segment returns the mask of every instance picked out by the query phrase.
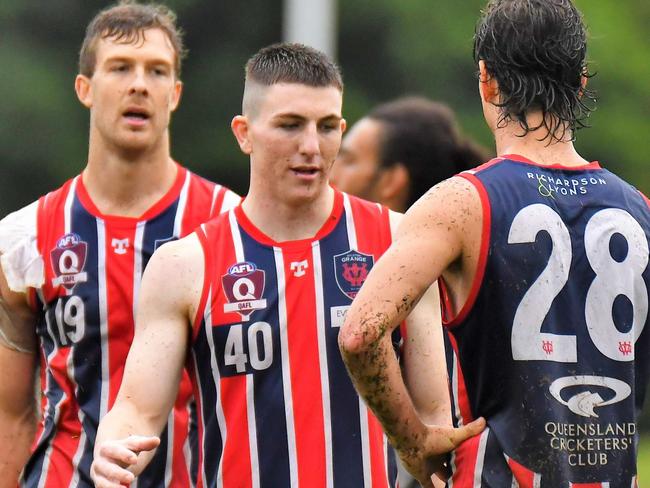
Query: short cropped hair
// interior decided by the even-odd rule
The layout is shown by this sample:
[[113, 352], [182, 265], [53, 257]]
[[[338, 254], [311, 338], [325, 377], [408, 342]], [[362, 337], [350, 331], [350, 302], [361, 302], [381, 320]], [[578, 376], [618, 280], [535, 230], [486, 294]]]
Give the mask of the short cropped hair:
[[379, 167], [390, 167], [399, 163], [403, 164], [409, 172], [410, 188], [407, 207], [410, 206], [432, 186], [460, 172], [485, 162], [489, 157], [485, 150], [461, 134], [453, 112], [447, 105], [421, 97], [411, 96], [397, 99], [377, 106], [366, 117], [381, 124], [381, 133], [379, 145]]
[[[474, 60], [484, 60], [489, 75], [495, 78], [499, 85], [501, 114], [500, 125], [512, 119], [517, 120], [525, 134], [544, 126], [550, 140], [563, 140], [569, 128], [575, 138], [575, 130], [588, 126], [586, 120], [593, 108], [595, 94], [582, 86], [582, 77], [590, 77], [586, 63], [587, 35], [582, 16], [570, 0], [490, 0], [477, 25], [474, 40]], [[526, 115], [530, 110], [540, 110], [544, 120], [536, 127], [529, 127]]]
[[263, 48], [248, 60], [245, 66], [245, 84], [242, 105], [242, 113], [250, 117], [256, 117], [265, 89], [275, 84], [282, 83], [291, 83], [302, 84], [313, 87], [335, 87], [342, 92], [343, 88], [342, 77], [338, 66], [323, 53], [313, 48], [297, 43], [278, 43]]
[[293, 83], [302, 84], [314, 87], [324, 87], [333, 86], [342, 91], [344, 87], [339, 67], [323, 53], [311, 47], [297, 43], [277, 43], [264, 48], [249, 59], [245, 67], [246, 82], [252, 81], [262, 85], [269, 86], [279, 83]]
[[96, 65], [96, 54], [97, 44], [100, 39], [108, 39], [127, 44], [136, 44], [144, 41], [144, 30], [160, 28], [168, 37], [175, 53], [175, 62], [174, 67], [176, 78], [180, 78], [181, 62], [186, 53], [183, 42], [183, 32], [176, 26], [176, 16], [174, 12], [165, 6], [156, 4], [139, 4], [132, 0], [122, 0], [117, 4], [99, 12], [92, 20], [87, 27], [85, 37], [80, 50], [79, 59], [79, 73], [89, 77], [93, 76]]

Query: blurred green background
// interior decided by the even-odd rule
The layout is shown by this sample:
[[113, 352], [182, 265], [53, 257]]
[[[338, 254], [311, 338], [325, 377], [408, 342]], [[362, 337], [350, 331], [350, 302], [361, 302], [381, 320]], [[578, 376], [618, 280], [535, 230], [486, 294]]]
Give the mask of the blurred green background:
[[[0, 11], [0, 217], [32, 201], [80, 171], [86, 162], [88, 112], [77, 102], [72, 86], [77, 70], [77, 54], [87, 21], [110, 2], [95, 0], [1, 0]], [[405, 94], [418, 94], [445, 101], [457, 112], [464, 131], [490, 149], [491, 136], [482, 119], [471, 52], [473, 28], [484, 0], [341, 0], [338, 6], [338, 57], [346, 83], [344, 114], [351, 124], [377, 103]], [[198, 0], [167, 0], [167, 4], [177, 12], [190, 53], [183, 67], [184, 95], [172, 126], [172, 153], [176, 159], [202, 175], [225, 184], [244, 195], [248, 176], [247, 159], [241, 154], [229, 130], [230, 118], [239, 112], [242, 87], [243, 63], [262, 46], [282, 39], [282, 0], [245, 0], [237, 2]], [[598, 73], [589, 83], [599, 94], [598, 110], [590, 118], [593, 127], [577, 133], [578, 152], [623, 176], [646, 194], [650, 192], [650, 172], [646, 169], [650, 126], [650, 3], [646, 0], [575, 0], [591, 32], [589, 55], [591, 70]], [[650, 470], [650, 448], [644, 447], [645, 456], [639, 459], [640, 469]], [[647, 433], [650, 426], [647, 413], [641, 429]]]

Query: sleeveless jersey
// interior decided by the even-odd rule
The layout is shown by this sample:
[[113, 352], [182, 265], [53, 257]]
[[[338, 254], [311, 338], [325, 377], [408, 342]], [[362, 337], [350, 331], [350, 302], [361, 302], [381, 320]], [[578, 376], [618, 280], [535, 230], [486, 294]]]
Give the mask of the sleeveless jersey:
[[[98, 423], [114, 403], [122, 379], [124, 366], [134, 333], [134, 310], [142, 273], [152, 253], [159, 245], [187, 234], [228, 205], [238, 202], [238, 197], [226, 188], [207, 181], [178, 166], [177, 177], [170, 191], [141, 217], [133, 218], [102, 215], [91, 201], [80, 176], [66, 182], [61, 188], [42, 197], [38, 203], [36, 230], [38, 248], [44, 262], [45, 280], [41, 288], [31, 291], [39, 318], [36, 328], [41, 347], [42, 421], [37, 434], [32, 455], [24, 470], [21, 486], [32, 488], [93, 487], [89, 473]], [[183, 488], [190, 486], [189, 472], [188, 415], [191, 386], [187, 375], [154, 460], [134, 485], [144, 488], [169, 486]]]
[[456, 423], [464, 423], [483, 415], [489, 424], [484, 433], [464, 443], [452, 456], [453, 477], [448, 485], [457, 488], [477, 487], [566, 488], [636, 488], [637, 421], [645, 394], [650, 362], [648, 316], [648, 241], [650, 234], [650, 214], [644, 195], [596, 163], [576, 168], [538, 165], [519, 156], [507, 156], [460, 174], [477, 188], [483, 207], [483, 236], [477, 274], [467, 302], [455, 318], [444, 310], [452, 349], [448, 354]]
[[199, 488], [290, 487], [394, 487], [396, 477], [395, 460], [379, 424], [357, 395], [347, 374], [337, 346], [338, 333], [350, 304], [373, 265], [389, 245], [391, 239], [388, 209], [336, 191], [332, 214], [315, 238], [277, 243], [261, 233], [246, 217], [240, 206], [196, 230], [204, 250], [206, 275], [201, 302], [195, 323], [190, 362], [199, 416]]

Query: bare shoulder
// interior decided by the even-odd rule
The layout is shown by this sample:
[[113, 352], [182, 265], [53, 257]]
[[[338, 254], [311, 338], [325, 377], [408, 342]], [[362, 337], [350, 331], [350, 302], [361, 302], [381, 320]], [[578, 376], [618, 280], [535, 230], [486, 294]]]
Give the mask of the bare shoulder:
[[482, 210], [480, 196], [475, 186], [465, 178], [455, 176], [434, 186], [413, 205], [406, 214], [398, 234], [415, 232], [425, 234], [430, 232], [441, 233], [463, 233], [476, 227], [482, 221]]
[[201, 291], [204, 272], [204, 260], [202, 247], [196, 234], [191, 234], [184, 238], [167, 243], [156, 250], [150, 260], [145, 270], [142, 287], [145, 295], [149, 297], [155, 296], [191, 307]]
[[202, 264], [203, 251], [199, 240], [196, 234], [192, 233], [185, 237], [178, 240], [172, 241], [165, 244], [158, 248], [154, 253], [152, 257], [152, 262], [155, 260], [159, 262], [162, 261], [170, 265], [186, 265], [191, 266], [196, 263], [196, 258], [200, 256], [199, 263]]

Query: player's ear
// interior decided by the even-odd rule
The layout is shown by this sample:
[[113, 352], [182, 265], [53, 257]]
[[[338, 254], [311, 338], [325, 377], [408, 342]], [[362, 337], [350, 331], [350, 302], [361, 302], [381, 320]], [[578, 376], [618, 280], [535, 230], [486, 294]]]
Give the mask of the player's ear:
[[488, 71], [484, 60], [479, 60], [479, 91], [484, 102], [489, 103], [498, 103], [499, 90], [498, 83], [496, 80]]
[[342, 118], [340, 122], [341, 132], [342, 134], [345, 133], [345, 132], [347, 128], [347, 122], [346, 120]]
[[176, 80], [174, 86], [170, 106], [170, 111], [175, 111], [179, 104], [181, 97], [183, 89], [183, 84], [180, 80]]
[[380, 201], [384, 202], [393, 200], [402, 195], [405, 195], [408, 191], [410, 180], [410, 175], [405, 165], [399, 162], [383, 169], [378, 182], [378, 194]]
[[75, 91], [80, 102], [87, 108], [92, 108], [92, 88], [90, 78], [82, 74], [78, 74], [75, 79]]
[[579, 91], [579, 97], [581, 98], [583, 95], [588, 83], [588, 75], [587, 68], [585, 68], [582, 75], [581, 76], [581, 87]]
[[243, 115], [237, 115], [232, 120], [231, 125], [231, 129], [243, 153], [248, 155], [252, 153], [252, 145], [250, 139], [249, 122], [247, 117]]

